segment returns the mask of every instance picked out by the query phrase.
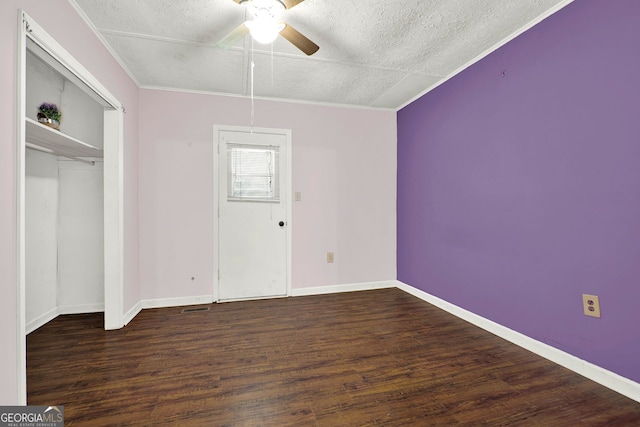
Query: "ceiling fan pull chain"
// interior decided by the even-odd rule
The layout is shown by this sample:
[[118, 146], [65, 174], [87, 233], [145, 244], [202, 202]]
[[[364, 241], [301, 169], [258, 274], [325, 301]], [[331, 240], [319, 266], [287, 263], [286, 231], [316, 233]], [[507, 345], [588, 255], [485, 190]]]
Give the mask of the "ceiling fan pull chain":
[[253, 132], [253, 130], [255, 118], [254, 95], [254, 70], [255, 64], [252, 59], [251, 66], [251, 127]]
[[250, 87], [251, 93], [251, 133], [253, 133], [254, 121], [255, 117], [254, 98], [254, 67], [255, 69], [254, 56], [253, 41], [252, 39], [251, 58], [251, 62], [250, 66], [251, 68], [250, 72], [251, 84], [251, 89]]

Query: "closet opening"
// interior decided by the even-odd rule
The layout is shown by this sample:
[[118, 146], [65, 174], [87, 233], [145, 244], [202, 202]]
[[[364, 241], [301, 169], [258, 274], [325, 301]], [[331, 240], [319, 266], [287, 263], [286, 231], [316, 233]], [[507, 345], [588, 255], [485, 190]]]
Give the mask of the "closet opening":
[[[104, 312], [104, 329], [118, 329], [124, 325], [123, 302], [123, 172], [122, 157], [124, 109], [117, 99], [89, 72], [24, 12], [19, 13], [18, 106], [17, 165], [19, 235], [17, 241], [19, 261], [18, 300], [18, 373], [21, 386], [17, 396], [26, 404], [26, 335], [61, 314]], [[52, 103], [61, 115], [57, 129], [42, 114], [43, 109], [50, 112]]]
[[[26, 128], [25, 155], [25, 313], [27, 334], [61, 314], [104, 312], [104, 225], [103, 156], [104, 110], [107, 106], [96, 101], [50, 64], [60, 64], [28, 38], [26, 56], [26, 83], [25, 122]], [[38, 106], [45, 104], [61, 112], [59, 130], [39, 122]]]

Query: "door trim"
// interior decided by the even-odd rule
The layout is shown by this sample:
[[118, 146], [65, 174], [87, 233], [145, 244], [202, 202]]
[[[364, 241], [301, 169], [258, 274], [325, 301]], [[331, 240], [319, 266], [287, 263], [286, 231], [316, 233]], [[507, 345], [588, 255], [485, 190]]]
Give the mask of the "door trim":
[[287, 189], [285, 202], [286, 202], [287, 225], [286, 230], [286, 297], [291, 296], [292, 258], [293, 214], [292, 167], [292, 129], [265, 128], [219, 125], [214, 125], [213, 128], [213, 282], [213, 299], [215, 302], [219, 301], [219, 279], [218, 275], [219, 269], [219, 195], [218, 179], [220, 155], [219, 151], [220, 135], [223, 132], [229, 132], [257, 133], [273, 135], [280, 135], [286, 137], [286, 143], [287, 156], [285, 168], [286, 172], [286, 177], [284, 185]]

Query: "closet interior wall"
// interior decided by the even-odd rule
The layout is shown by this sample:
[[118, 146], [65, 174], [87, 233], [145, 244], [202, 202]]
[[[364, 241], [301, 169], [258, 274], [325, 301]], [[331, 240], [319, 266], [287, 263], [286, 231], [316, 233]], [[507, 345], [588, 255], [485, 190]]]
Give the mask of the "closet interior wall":
[[[30, 332], [60, 314], [104, 311], [104, 208], [103, 161], [99, 158], [92, 158], [94, 165], [58, 156], [54, 153], [27, 148], [25, 155], [25, 203], [26, 333]], [[99, 148], [103, 148], [104, 108], [89, 96], [31, 52], [27, 51], [25, 116], [37, 121], [37, 108], [43, 102], [55, 103], [62, 113], [61, 132]]]

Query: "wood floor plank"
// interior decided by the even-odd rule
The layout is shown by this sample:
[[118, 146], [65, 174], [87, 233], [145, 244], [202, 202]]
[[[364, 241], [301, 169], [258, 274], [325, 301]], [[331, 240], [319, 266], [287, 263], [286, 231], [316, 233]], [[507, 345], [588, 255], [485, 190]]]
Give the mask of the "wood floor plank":
[[130, 425], [229, 426], [398, 426], [417, 425], [629, 426], [640, 425], [640, 404], [618, 394], [463, 321], [395, 288], [373, 291], [208, 305], [209, 311], [181, 313], [181, 308], [143, 310], [128, 326], [118, 331], [103, 331], [101, 314], [63, 315], [27, 336], [28, 403], [34, 405], [65, 405], [66, 426]]

